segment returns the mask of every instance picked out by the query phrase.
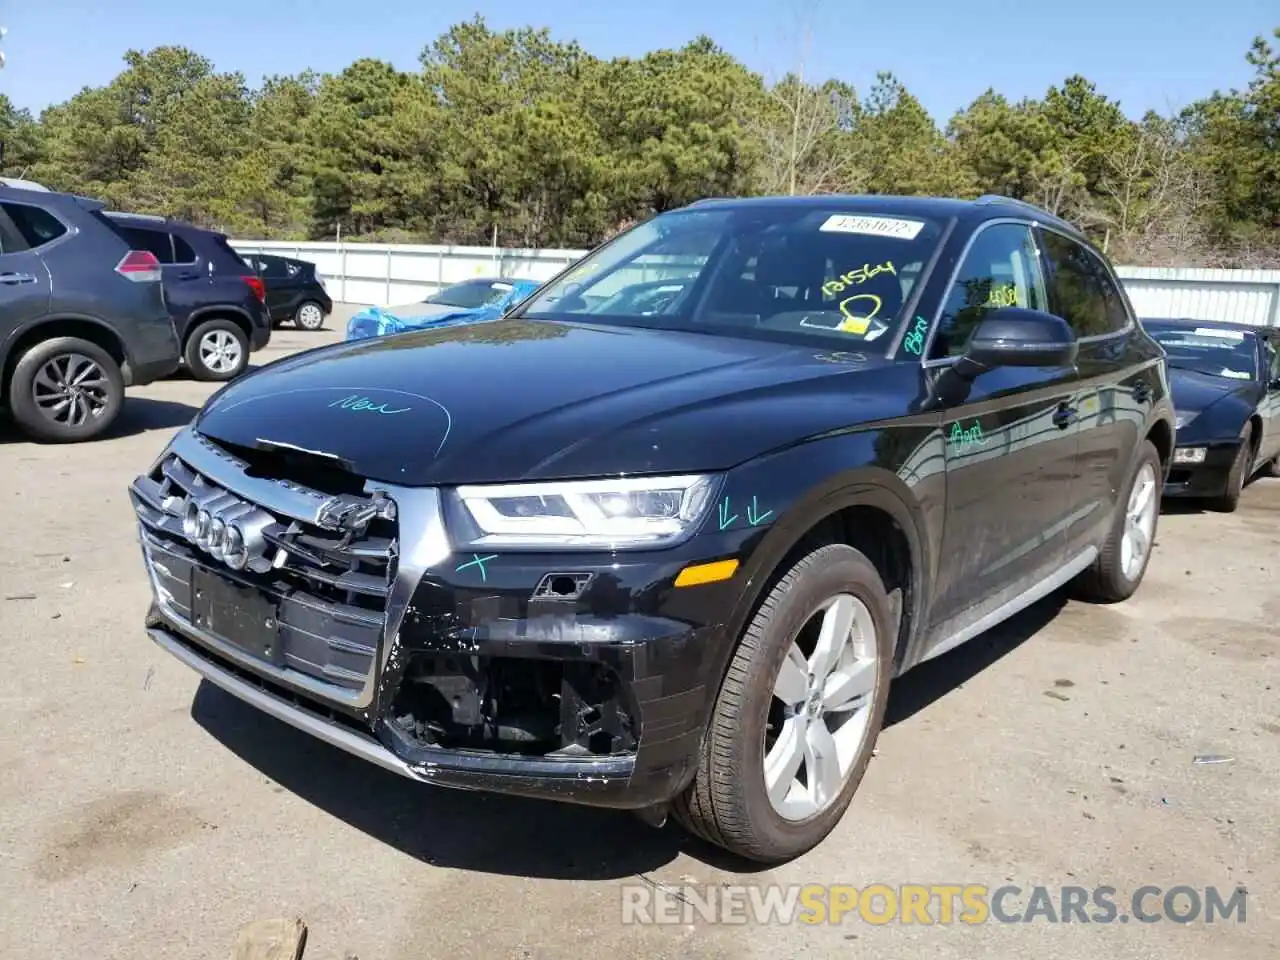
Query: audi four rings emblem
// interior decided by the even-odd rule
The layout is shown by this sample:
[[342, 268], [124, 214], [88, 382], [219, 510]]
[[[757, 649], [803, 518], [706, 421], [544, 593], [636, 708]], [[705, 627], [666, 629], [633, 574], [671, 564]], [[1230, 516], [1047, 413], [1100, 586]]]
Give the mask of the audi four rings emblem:
[[275, 521], [270, 514], [221, 490], [212, 490], [201, 496], [189, 496], [184, 505], [182, 527], [184, 536], [199, 549], [235, 570], [251, 569], [262, 573], [271, 567], [265, 555], [266, 542], [262, 532]]

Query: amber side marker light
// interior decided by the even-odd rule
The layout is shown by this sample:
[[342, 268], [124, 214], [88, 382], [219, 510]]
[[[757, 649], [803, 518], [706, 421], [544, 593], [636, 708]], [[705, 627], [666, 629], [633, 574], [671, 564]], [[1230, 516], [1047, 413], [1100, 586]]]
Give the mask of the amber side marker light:
[[730, 559], [695, 565], [687, 567], [680, 572], [673, 583], [675, 587], [688, 587], [723, 581], [731, 578], [739, 567], [739, 561], [735, 559]]

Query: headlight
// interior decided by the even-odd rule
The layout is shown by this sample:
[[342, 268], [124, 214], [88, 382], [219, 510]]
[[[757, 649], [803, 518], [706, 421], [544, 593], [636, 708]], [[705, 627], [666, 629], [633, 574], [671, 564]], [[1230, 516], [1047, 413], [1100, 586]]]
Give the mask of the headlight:
[[1176, 428], [1180, 429], [1190, 424], [1195, 418], [1199, 416], [1200, 411], [1178, 411], [1176, 414]]
[[674, 543], [693, 531], [710, 509], [715, 481], [712, 476], [690, 476], [629, 478], [622, 479], [458, 487], [456, 493], [476, 530], [471, 545], [491, 547], [554, 547], [573, 548], [658, 547]]

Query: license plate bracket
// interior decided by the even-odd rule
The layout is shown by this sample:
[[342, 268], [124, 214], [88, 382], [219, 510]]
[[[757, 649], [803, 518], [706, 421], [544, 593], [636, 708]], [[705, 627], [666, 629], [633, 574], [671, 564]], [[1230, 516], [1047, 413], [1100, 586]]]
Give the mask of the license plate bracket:
[[191, 611], [195, 626], [236, 647], [254, 658], [279, 667], [285, 666], [278, 622], [278, 605], [256, 588], [235, 582], [198, 565], [194, 565], [191, 583]]

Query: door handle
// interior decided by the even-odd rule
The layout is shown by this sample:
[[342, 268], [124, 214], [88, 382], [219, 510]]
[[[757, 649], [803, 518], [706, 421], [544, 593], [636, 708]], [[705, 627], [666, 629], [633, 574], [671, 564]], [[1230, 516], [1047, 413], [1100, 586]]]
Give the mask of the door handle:
[[178, 278], [185, 280], [197, 279], [199, 275], [196, 271], [183, 271], [178, 274]]
[[1149, 385], [1145, 382], [1140, 382], [1133, 387], [1132, 396], [1135, 401], [1141, 404], [1148, 402], [1151, 396], [1151, 390]]
[[1060, 428], [1065, 428], [1075, 421], [1078, 410], [1065, 402], [1060, 404], [1054, 413], [1052, 418], [1055, 425]]
[[0, 284], [11, 285], [30, 283], [36, 282], [35, 275], [14, 273], [6, 273], [0, 274]]

